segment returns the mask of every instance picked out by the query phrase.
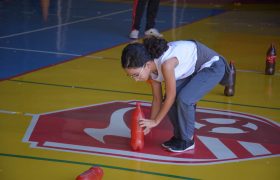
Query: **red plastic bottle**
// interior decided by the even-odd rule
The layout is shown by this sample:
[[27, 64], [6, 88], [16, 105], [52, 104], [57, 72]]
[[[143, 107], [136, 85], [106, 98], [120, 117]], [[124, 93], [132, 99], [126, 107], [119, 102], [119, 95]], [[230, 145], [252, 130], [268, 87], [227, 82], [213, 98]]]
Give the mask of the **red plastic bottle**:
[[224, 91], [224, 95], [227, 96], [234, 96], [235, 92], [235, 87], [236, 75], [236, 71], [235, 67], [234, 62], [230, 61], [230, 65], [229, 63], [230, 69], [230, 74], [228, 78], [229, 78], [228, 81], [229, 85], [226, 85]]
[[132, 150], [137, 151], [139, 151], [143, 149], [144, 145], [144, 134], [143, 130], [139, 125], [139, 120], [140, 118], [144, 118], [144, 115], [141, 109], [141, 105], [138, 101], [136, 104], [136, 107], [132, 113], [131, 124], [131, 141], [130, 143]]
[[268, 75], [273, 75], [275, 73], [276, 57], [276, 50], [274, 45], [272, 43], [270, 47], [267, 51], [266, 56], [266, 63], [265, 74]]
[[93, 167], [92, 167], [78, 176], [77, 175], [76, 180], [102, 180], [103, 174], [103, 170], [99, 167], [95, 167], [97, 166]]

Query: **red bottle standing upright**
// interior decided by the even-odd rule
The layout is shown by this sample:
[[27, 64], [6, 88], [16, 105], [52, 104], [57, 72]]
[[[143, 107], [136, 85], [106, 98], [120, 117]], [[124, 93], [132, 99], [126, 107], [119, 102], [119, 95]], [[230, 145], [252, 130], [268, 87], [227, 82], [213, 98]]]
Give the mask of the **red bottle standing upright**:
[[78, 176], [77, 175], [76, 180], [102, 180], [103, 174], [103, 170], [99, 167], [93, 166], [95, 167], [92, 167]]
[[227, 96], [234, 96], [235, 92], [235, 87], [236, 75], [236, 71], [235, 67], [234, 62], [230, 61], [230, 65], [229, 63], [230, 69], [230, 73], [228, 78], [229, 85], [226, 85], [224, 91], [224, 95]]
[[135, 151], [139, 151], [143, 149], [144, 145], [144, 134], [143, 130], [140, 126], [139, 124], [139, 120], [140, 118], [144, 118], [144, 115], [141, 109], [141, 105], [138, 101], [136, 104], [136, 107], [132, 113], [131, 124], [131, 140], [130, 144], [132, 149]]
[[266, 56], [266, 63], [265, 74], [268, 75], [273, 75], [275, 73], [276, 57], [276, 50], [274, 45], [272, 43], [270, 47], [267, 51]]

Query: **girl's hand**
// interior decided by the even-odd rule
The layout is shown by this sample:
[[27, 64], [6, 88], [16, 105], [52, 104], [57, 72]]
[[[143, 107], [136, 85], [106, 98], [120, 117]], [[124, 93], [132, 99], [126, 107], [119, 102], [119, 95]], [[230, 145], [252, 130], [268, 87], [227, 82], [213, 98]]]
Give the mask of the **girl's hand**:
[[151, 129], [152, 128], [158, 125], [158, 122], [156, 120], [148, 119], [140, 119], [139, 122], [140, 127], [144, 128], [144, 133], [145, 135], [149, 133]]
[[144, 131], [144, 135], [146, 135], [152, 130], [149, 128], [145, 128]]

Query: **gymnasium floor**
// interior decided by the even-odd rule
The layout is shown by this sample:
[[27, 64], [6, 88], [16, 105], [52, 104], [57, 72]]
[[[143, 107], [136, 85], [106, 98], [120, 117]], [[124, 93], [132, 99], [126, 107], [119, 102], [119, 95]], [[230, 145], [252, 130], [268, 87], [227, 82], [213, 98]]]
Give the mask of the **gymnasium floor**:
[[236, 94], [232, 97], [223, 96], [223, 86], [217, 86], [198, 103], [195, 140], [196, 144], [195, 149], [184, 153], [170, 153], [160, 148], [160, 143], [170, 138], [172, 129], [167, 118], [145, 138], [145, 148], [139, 152], [131, 151], [129, 144], [130, 132], [130, 116], [136, 102], [142, 102], [144, 113], [148, 115], [151, 98], [149, 84], [136, 82], [128, 78], [121, 68], [120, 59], [122, 48], [131, 41], [128, 37], [131, 23], [132, 5], [131, 1], [109, 0], [98, 1], [90, 0], [41, 1], [33, 0], [0, 0], [0, 160], [0, 180], [68, 180], [73, 179], [92, 166], [100, 166], [104, 172], [104, 179], [152, 179], [208, 179], [212, 180], [223, 179], [231, 180], [242, 179], [280, 179], [280, 70], [278, 60], [275, 75], [264, 75], [266, 52], [272, 42], [280, 50], [280, 3], [230, 3], [230, 1], [196, 1], [162, 1], [157, 19], [156, 26], [168, 41], [184, 39], [196, 39], [206, 44], [224, 56], [229, 61], [234, 61], [237, 69]]

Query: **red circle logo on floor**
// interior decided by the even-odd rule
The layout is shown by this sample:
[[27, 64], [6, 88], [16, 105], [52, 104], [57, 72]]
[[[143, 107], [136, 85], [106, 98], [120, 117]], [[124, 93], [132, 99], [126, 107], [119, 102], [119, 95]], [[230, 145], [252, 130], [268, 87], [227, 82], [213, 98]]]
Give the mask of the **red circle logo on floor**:
[[[176, 164], [199, 164], [220, 163], [254, 159], [278, 156], [280, 155], [280, 125], [262, 117], [236, 112], [204, 108], [197, 108], [195, 128], [195, 149], [179, 153], [173, 153], [166, 150], [161, 147], [161, 143], [171, 138], [173, 129], [167, 117], [145, 137], [144, 149], [140, 151], [132, 151], [130, 145], [130, 120], [132, 111], [135, 107], [136, 101], [115, 101], [101, 104], [34, 115], [25, 135], [23, 141], [31, 143], [31, 147], [36, 148], [42, 148], [68, 151], [122, 158], [159, 163]], [[149, 118], [150, 108], [150, 103], [145, 102], [141, 102], [145, 116]]]

